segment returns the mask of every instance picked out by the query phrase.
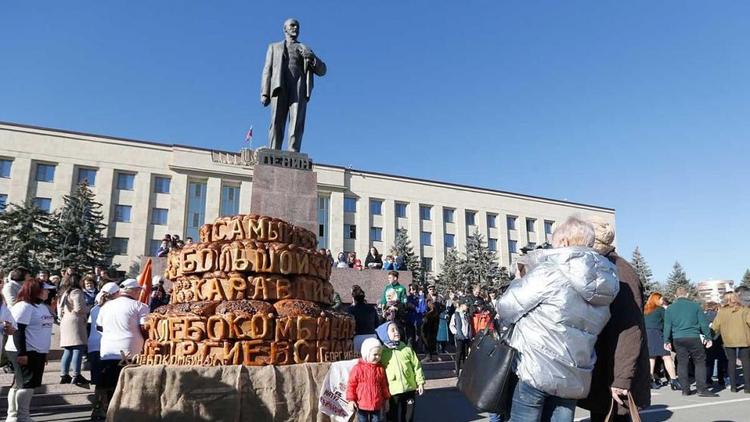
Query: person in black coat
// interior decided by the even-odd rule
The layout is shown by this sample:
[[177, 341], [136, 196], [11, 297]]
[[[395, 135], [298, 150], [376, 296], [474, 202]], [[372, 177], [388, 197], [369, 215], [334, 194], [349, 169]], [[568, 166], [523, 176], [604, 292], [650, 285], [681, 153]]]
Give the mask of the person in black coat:
[[383, 265], [382, 256], [376, 248], [372, 247], [368, 253], [365, 262], [365, 268], [370, 269], [380, 269]]
[[365, 297], [365, 293], [360, 286], [354, 285], [351, 291], [353, 303], [346, 311], [355, 318], [355, 327], [354, 350], [360, 350], [361, 343], [367, 338], [376, 338], [375, 329], [380, 323], [377, 311], [373, 305], [366, 303]]

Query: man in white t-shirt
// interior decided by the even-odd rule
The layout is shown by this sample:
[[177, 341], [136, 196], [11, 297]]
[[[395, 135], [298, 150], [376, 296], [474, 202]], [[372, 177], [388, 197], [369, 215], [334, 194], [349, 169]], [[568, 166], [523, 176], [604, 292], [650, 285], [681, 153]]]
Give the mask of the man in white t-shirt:
[[102, 333], [100, 347], [101, 370], [100, 379], [100, 386], [107, 391], [107, 403], [114, 392], [122, 368], [120, 364], [123, 354], [129, 357], [141, 353], [146, 335], [144, 326], [146, 317], [149, 312], [148, 306], [138, 301], [141, 291], [141, 287], [135, 279], [127, 279], [120, 284], [120, 296], [107, 302], [101, 308], [96, 320], [96, 329]]

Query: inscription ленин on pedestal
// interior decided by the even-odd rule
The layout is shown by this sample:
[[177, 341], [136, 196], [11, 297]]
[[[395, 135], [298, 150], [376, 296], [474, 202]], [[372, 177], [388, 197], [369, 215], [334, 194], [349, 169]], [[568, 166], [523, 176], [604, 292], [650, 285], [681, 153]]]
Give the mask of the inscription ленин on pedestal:
[[261, 164], [294, 169], [311, 171], [313, 167], [313, 163], [307, 154], [288, 151], [283, 151], [266, 148], [260, 148], [255, 151], [256, 164]]

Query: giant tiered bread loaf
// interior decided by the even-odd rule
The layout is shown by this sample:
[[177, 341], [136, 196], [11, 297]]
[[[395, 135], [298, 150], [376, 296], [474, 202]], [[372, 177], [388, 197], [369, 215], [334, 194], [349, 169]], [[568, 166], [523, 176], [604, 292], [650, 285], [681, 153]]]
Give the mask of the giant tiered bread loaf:
[[255, 215], [240, 215], [218, 219], [212, 224], [205, 224], [200, 231], [200, 242], [169, 253], [166, 275], [173, 283], [171, 302], [150, 314], [147, 321], [148, 338], [144, 352], [139, 358], [140, 363], [192, 365], [281, 365], [349, 359], [356, 355], [352, 348], [355, 324], [351, 315], [330, 310], [334, 290], [329, 281], [331, 266], [325, 254], [314, 249], [317, 241], [314, 233], [275, 218]]

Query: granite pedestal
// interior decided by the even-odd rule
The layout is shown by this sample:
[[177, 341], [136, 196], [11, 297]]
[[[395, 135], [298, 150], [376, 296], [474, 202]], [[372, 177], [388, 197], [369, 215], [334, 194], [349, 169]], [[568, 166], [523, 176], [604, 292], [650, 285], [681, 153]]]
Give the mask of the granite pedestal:
[[250, 212], [254, 214], [273, 216], [316, 233], [318, 232], [317, 211], [317, 177], [313, 171], [306, 169], [299, 169], [270, 164], [263, 164], [259, 163], [254, 166]]

